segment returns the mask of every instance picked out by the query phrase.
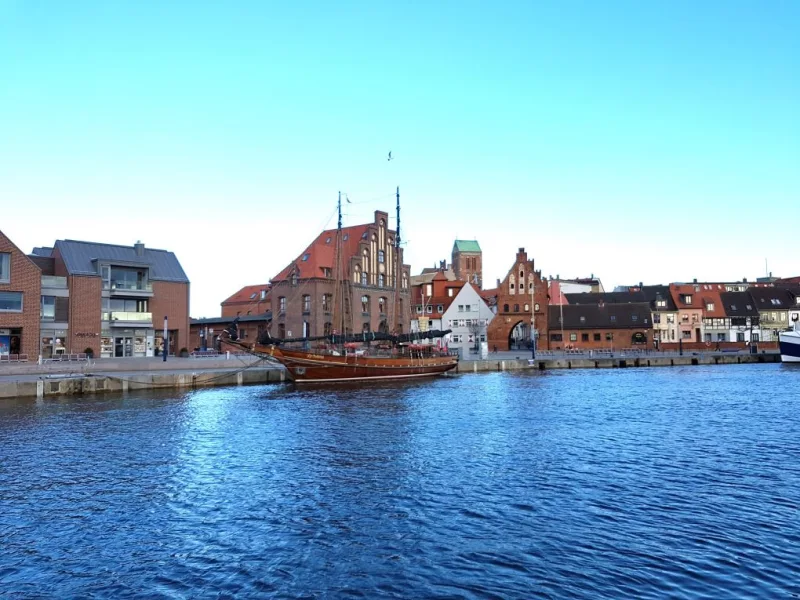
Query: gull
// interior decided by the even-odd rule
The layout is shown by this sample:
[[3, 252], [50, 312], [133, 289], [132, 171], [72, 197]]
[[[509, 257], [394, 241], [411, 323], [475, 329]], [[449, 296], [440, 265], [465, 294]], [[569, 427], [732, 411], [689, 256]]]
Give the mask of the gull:
[[389, 161], [393, 160], [392, 153], [393, 152], [389, 151], [387, 161]]

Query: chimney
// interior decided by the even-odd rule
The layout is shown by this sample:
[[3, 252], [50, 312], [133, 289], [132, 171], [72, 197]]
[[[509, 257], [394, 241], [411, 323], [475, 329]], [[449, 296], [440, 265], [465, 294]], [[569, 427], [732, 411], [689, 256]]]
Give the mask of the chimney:
[[695, 277], [693, 280], [694, 285], [695, 283], [696, 285], [698, 281]]
[[497, 282], [496, 288], [500, 288], [501, 284], [501, 281], [498, 277]]
[[747, 283], [747, 278], [743, 278], [743, 283]]
[[136, 244], [134, 246], [135, 252], [138, 257], [142, 257], [144, 255], [144, 251], [145, 247], [143, 243], [142, 242], [137, 240]]
[[642, 287], [643, 289], [643, 284], [640, 280], [639, 285], [640, 290]]

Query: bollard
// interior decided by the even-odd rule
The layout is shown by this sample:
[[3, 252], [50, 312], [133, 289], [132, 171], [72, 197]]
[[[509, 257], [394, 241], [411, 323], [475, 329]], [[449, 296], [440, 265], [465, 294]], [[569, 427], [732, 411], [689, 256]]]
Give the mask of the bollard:
[[229, 360], [230, 358], [230, 351], [226, 351], [226, 360]]

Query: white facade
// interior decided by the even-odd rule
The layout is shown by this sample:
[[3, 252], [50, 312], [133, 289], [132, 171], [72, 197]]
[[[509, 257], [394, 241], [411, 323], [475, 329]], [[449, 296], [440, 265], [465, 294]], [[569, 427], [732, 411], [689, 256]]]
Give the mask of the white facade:
[[442, 317], [442, 328], [452, 330], [446, 339], [449, 349], [460, 349], [462, 357], [466, 358], [473, 352], [477, 353], [480, 343], [487, 341], [487, 327], [495, 315], [473, 286], [467, 282], [462, 288]]

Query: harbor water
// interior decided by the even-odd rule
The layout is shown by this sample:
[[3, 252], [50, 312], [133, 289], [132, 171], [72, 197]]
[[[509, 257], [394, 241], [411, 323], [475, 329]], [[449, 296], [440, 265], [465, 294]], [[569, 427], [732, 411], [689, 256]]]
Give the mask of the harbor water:
[[800, 369], [774, 364], [733, 366], [490, 373], [407, 383], [301, 388], [279, 385], [102, 395], [74, 398], [0, 401], [0, 596], [12, 598], [239, 598], [244, 597], [331, 598], [800, 598]]

